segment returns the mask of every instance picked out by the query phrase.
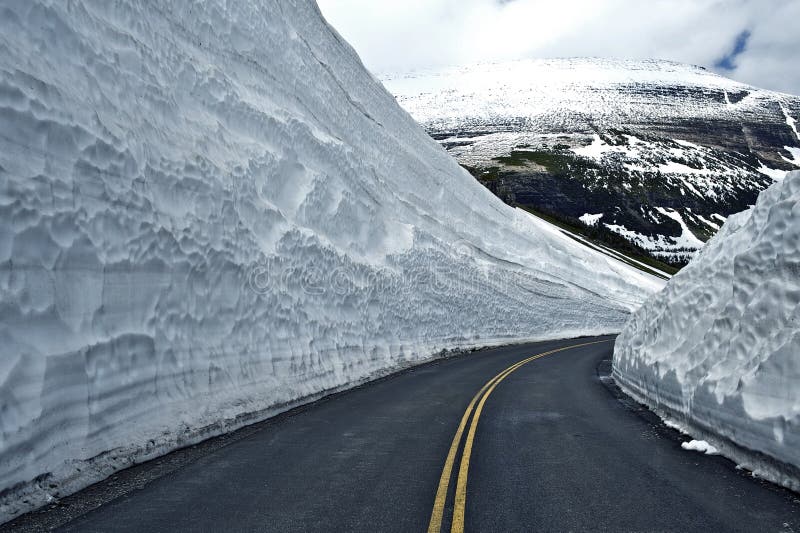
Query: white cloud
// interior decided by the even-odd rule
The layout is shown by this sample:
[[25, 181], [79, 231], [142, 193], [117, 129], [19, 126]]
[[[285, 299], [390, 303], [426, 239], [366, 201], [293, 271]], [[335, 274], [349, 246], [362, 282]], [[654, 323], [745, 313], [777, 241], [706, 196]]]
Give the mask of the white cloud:
[[[661, 58], [706, 66], [732, 78], [761, 87], [800, 94], [800, 73], [796, 56], [800, 50], [800, 32], [795, 30], [800, 17], [800, 0], [790, 0], [561, 0], [380, 0], [318, 0], [324, 15], [357, 50], [368, 67], [377, 73], [406, 71], [418, 68], [530, 57], [592, 56], [630, 58]], [[733, 59], [734, 70], [715, 68], [716, 63], [731, 52], [738, 37], [744, 30], [751, 33], [744, 52]]]

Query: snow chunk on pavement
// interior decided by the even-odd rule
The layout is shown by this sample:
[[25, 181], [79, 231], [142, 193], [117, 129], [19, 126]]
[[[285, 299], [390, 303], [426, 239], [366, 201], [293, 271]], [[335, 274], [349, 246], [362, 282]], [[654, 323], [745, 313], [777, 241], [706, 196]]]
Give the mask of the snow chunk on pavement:
[[719, 453], [717, 449], [704, 440], [690, 440], [692, 441], [682, 443], [681, 446], [684, 450], [698, 451], [707, 455], [715, 455]]

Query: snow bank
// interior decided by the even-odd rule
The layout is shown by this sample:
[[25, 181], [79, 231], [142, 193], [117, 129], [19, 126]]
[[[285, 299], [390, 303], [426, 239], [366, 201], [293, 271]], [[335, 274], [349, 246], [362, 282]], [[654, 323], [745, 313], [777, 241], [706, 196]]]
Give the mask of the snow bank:
[[248, 423], [300, 402], [430, 358], [442, 350], [515, 341], [615, 331], [659, 282], [565, 240], [541, 234], [533, 223], [489, 194], [430, 138], [363, 67], [353, 50], [325, 23], [314, 2], [166, 2], [127, 0], [57, 2], [24, 0], [0, 7], [0, 488], [0, 521], [78, 488], [130, 464]]
[[794, 172], [762, 193], [755, 207], [731, 217], [695, 259], [633, 315], [616, 342], [613, 376], [625, 391], [696, 435], [758, 474], [799, 491], [800, 453], [800, 172]]

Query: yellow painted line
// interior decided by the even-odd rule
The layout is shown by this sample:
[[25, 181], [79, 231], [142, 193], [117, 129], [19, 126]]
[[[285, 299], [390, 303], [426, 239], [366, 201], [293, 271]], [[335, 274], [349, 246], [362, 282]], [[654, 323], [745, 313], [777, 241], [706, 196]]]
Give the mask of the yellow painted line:
[[548, 351], [529, 357], [510, 366], [495, 376], [484, 385], [473, 398], [467, 408], [462, 418], [450, 447], [441, 476], [428, 529], [428, 533], [440, 533], [448, 487], [459, 444], [468, 420], [473, 409], [477, 405], [470, 427], [464, 447], [457, 480], [454, 510], [451, 533], [463, 533], [466, 502], [466, 490], [469, 465], [477, 424], [487, 399], [496, 386], [509, 375], [522, 366], [532, 361], [550, 354], [574, 348], [612, 341], [608, 340], [573, 345]]
[[441, 524], [446, 500], [447, 492], [458, 447], [464, 430], [472, 410], [479, 398], [490, 385], [496, 380], [498, 376], [497, 376], [485, 384], [472, 399], [463, 415], [450, 447], [440, 479], [429, 524], [428, 533], [439, 533], [441, 529]]

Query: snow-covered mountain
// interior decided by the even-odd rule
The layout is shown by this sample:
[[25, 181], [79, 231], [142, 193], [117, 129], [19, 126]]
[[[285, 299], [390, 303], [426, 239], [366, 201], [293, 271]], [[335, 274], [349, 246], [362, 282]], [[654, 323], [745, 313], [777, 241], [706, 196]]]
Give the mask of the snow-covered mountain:
[[794, 172], [761, 194], [754, 208], [729, 218], [720, 231], [688, 266], [671, 279], [667, 286], [636, 312], [616, 341], [613, 376], [626, 391], [696, 437], [705, 440], [756, 474], [800, 491], [800, 172]]
[[0, 21], [0, 493], [0, 521], [97, 480], [120, 468], [267, 416], [295, 404], [433, 357], [445, 350], [531, 339], [617, 331], [634, 308], [663, 283], [605, 255], [595, 252], [492, 196], [435, 143], [364, 68], [355, 53], [324, 21], [313, 0], [248, 2], [127, 0], [55, 2], [32, 0], [4, 4]]
[[578, 219], [603, 231], [625, 237], [656, 257], [679, 262], [686, 259], [712, 235], [729, 215], [752, 206], [759, 192], [800, 164], [800, 135], [796, 126], [800, 115], [800, 98], [751, 87], [708, 72], [702, 68], [663, 61], [631, 61], [596, 59], [556, 59], [515, 61], [384, 76], [382, 81], [398, 100], [461, 164], [469, 168], [484, 184], [509, 203], [519, 204], [577, 223]]

